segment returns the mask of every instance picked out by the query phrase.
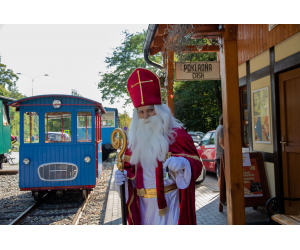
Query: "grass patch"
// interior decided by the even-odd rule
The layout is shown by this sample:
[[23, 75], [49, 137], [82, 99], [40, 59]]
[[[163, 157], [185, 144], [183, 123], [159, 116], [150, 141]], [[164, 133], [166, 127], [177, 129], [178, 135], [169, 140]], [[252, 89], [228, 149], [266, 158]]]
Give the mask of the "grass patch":
[[110, 153], [108, 158], [110, 158], [111, 159], [116, 157], [116, 152], [114, 153]]

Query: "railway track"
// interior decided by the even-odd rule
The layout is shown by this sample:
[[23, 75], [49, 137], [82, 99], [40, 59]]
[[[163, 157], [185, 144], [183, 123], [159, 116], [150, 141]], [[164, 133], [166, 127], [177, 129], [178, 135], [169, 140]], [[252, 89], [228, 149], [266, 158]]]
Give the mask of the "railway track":
[[58, 224], [69, 225], [75, 225], [80, 224], [82, 214], [87, 213], [84, 210], [91, 196], [94, 192], [94, 190], [89, 193], [86, 199], [83, 199], [82, 191], [73, 191], [49, 192], [44, 196], [40, 202], [34, 202], [33, 197], [28, 192], [23, 194], [21, 200], [16, 200], [12, 199], [3, 205], [0, 215], [0, 225], [54, 225]]
[[9, 225], [54, 225], [58, 221], [65, 220], [65, 224], [70, 225], [76, 225], [80, 218], [83, 210], [88, 201], [89, 195], [86, 200], [81, 199], [81, 192], [66, 192], [62, 197], [58, 197], [54, 193], [50, 193], [46, 194], [41, 201], [35, 203], [27, 209], [11, 222]]

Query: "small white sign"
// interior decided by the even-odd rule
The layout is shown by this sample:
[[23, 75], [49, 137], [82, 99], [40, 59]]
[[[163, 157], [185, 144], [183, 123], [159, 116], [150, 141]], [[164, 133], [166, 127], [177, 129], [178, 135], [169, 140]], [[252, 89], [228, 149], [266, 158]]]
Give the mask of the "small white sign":
[[243, 165], [244, 167], [249, 166], [251, 166], [250, 158], [250, 154], [248, 153], [243, 153], [242, 155], [243, 161]]
[[180, 62], [175, 63], [175, 81], [189, 81], [210, 80], [220, 80], [220, 62], [218, 61], [202, 61], [200, 62], [190, 62], [178, 63]]

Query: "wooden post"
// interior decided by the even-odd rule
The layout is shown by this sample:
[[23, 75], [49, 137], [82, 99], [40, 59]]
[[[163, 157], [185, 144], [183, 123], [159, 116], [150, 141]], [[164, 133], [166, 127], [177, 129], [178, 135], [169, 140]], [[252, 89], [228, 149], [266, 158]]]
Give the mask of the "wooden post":
[[224, 140], [225, 148], [224, 152], [225, 158], [225, 175], [226, 185], [227, 207], [227, 217], [229, 225], [241, 225], [245, 224], [245, 213], [244, 190], [243, 178], [242, 155], [241, 124], [240, 112], [239, 91], [238, 68], [237, 37], [238, 25], [234, 24], [235, 25], [225, 24], [225, 30], [222, 36], [222, 48], [220, 52], [220, 62], [222, 86], [223, 119], [224, 133]]
[[169, 107], [173, 115], [174, 115], [174, 106], [173, 95], [174, 97], [173, 90], [173, 82], [174, 76], [173, 78], [174, 70], [174, 52], [172, 51], [167, 53], [166, 54], [166, 72], [167, 82], [168, 84], [166, 88], [167, 106]]

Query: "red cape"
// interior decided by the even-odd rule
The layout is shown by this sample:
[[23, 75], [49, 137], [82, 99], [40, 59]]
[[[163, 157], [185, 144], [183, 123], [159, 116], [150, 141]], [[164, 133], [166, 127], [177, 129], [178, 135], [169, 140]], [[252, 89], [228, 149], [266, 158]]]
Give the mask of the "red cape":
[[[179, 189], [179, 195], [180, 211], [179, 216], [178, 225], [196, 225], [195, 200], [195, 181], [201, 173], [202, 169], [202, 162], [201, 162], [193, 141], [190, 135], [182, 128], [180, 129], [174, 129], [177, 135], [174, 143], [168, 147], [171, 154], [171, 156], [179, 157], [183, 157], [189, 160], [191, 166], [192, 174], [190, 184], [187, 189]], [[136, 167], [129, 163], [132, 152], [127, 148], [124, 155], [124, 168], [126, 169], [128, 178], [128, 193], [129, 195], [127, 203], [127, 219], [129, 224], [141, 225], [139, 200], [136, 189], [133, 190], [131, 180], [135, 179], [136, 175]]]

